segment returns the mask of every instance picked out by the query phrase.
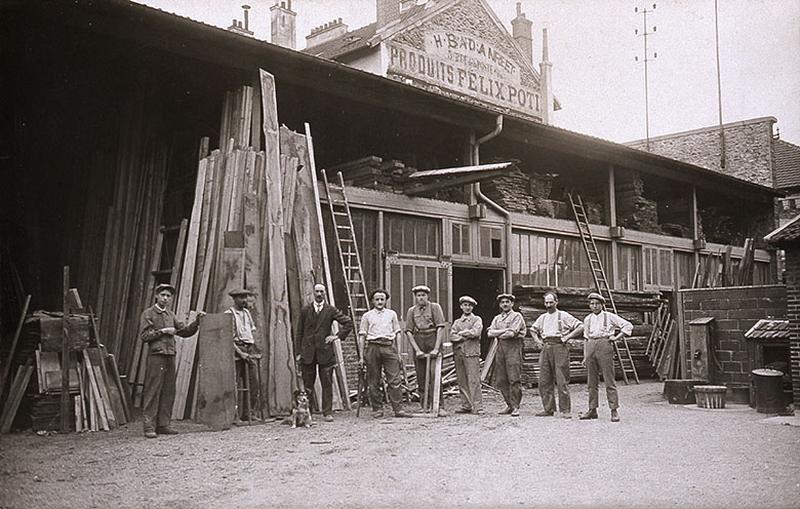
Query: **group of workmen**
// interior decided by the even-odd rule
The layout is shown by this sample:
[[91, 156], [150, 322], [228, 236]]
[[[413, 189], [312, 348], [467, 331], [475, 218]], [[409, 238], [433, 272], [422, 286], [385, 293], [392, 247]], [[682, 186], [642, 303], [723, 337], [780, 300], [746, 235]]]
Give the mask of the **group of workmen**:
[[[430, 287], [419, 285], [411, 289], [416, 303], [408, 309], [403, 329], [395, 312], [387, 307], [390, 294], [384, 289], [373, 290], [369, 297], [373, 307], [362, 316], [357, 334], [360, 367], [366, 370], [368, 397], [374, 419], [384, 417], [384, 391], [395, 417], [412, 417], [402, 406], [403, 364], [397, 347], [404, 334], [414, 351], [418, 386], [421, 390], [428, 382], [430, 361], [441, 355], [445, 337], [451, 342], [461, 402], [455, 413], [483, 414], [480, 358], [483, 323], [481, 317], [473, 313], [478, 301], [466, 295], [459, 298], [462, 315], [449, 326], [440, 305], [429, 300]], [[544, 294], [545, 311], [530, 327], [531, 335], [543, 344], [540, 358], [539, 389], [544, 409], [534, 415], [571, 418], [569, 345], [571, 340], [582, 335], [584, 339], [583, 362], [588, 372], [589, 410], [579, 415], [580, 420], [597, 419], [599, 374], [603, 376], [612, 422], [619, 422], [617, 393], [614, 368], [614, 342], [632, 333], [632, 324], [616, 314], [605, 310], [605, 298], [594, 291], [587, 296], [591, 313], [581, 322], [569, 313], [558, 309], [557, 292], [549, 291]], [[201, 311], [189, 326], [180, 322], [168, 307], [176, 289], [164, 283], [156, 288], [156, 303], [142, 313], [140, 338], [150, 346], [142, 406], [145, 437], [176, 433], [170, 422], [175, 394], [175, 336], [190, 337], [196, 333]], [[319, 373], [321, 389], [321, 410], [325, 421], [333, 421], [332, 376], [337, 363], [334, 347], [336, 339], [343, 340], [353, 331], [353, 322], [349, 316], [327, 302], [327, 288], [318, 283], [314, 288], [314, 300], [301, 309], [295, 346], [296, 358], [305, 388], [313, 388]], [[523, 339], [528, 328], [521, 313], [513, 309], [515, 298], [511, 293], [502, 293], [495, 298], [500, 311], [493, 319], [487, 330], [488, 337], [496, 341], [494, 364], [494, 385], [500, 390], [506, 406], [499, 414], [520, 416]], [[237, 384], [254, 375], [256, 369], [244, 369], [246, 364], [257, 363], [261, 355], [255, 344], [256, 325], [248, 308], [254, 295], [245, 288], [229, 292], [234, 304], [225, 312], [233, 315], [232, 337], [236, 359]], [[256, 408], [255, 391], [249, 391], [252, 405], [239, 405], [241, 409]], [[333, 322], [339, 323], [338, 333], [332, 334]], [[249, 378], [250, 387], [258, 382]]]

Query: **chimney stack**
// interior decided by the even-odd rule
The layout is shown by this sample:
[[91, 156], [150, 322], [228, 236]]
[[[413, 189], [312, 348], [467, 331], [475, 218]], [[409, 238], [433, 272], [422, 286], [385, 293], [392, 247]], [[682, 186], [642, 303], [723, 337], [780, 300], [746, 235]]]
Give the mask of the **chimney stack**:
[[291, 8], [291, 0], [281, 0], [270, 8], [271, 26], [271, 43], [292, 49], [296, 49], [296, 14]]
[[249, 36], [254, 36], [254, 32], [249, 29], [249, 13], [250, 5], [242, 5], [244, 22], [240, 21], [233, 17], [232, 23], [228, 30]]
[[376, 0], [376, 11], [377, 29], [379, 30], [399, 17], [401, 5], [401, 0]]
[[543, 33], [542, 50], [542, 62], [540, 63], [541, 85], [541, 89], [543, 101], [542, 108], [542, 123], [551, 125], [554, 106], [554, 101], [552, 89], [552, 64], [549, 59], [548, 35], [547, 28], [544, 28], [542, 32]]
[[522, 12], [521, 2], [516, 3], [517, 16], [511, 21], [512, 27], [512, 36], [531, 64], [533, 63], [532, 27], [532, 22], [526, 18], [526, 14]]
[[338, 18], [322, 25], [314, 28], [306, 38], [306, 49], [340, 37], [348, 32], [348, 26], [342, 22], [342, 18]]

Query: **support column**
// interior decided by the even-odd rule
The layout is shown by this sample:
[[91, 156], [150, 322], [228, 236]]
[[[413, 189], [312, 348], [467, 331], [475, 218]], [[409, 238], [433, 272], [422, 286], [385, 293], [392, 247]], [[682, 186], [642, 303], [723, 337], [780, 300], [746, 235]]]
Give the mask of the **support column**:
[[[617, 227], [616, 195], [615, 186], [615, 167], [609, 164], [608, 175], [607, 206], [608, 207], [607, 214], [610, 228]], [[619, 268], [618, 251], [618, 241], [612, 237], [611, 242], [611, 277], [610, 282], [612, 288], [617, 288], [617, 277]]]
[[696, 185], [692, 185], [692, 200], [690, 224], [691, 224], [691, 231], [694, 248], [694, 258], [695, 265], [696, 267], [700, 260], [700, 250], [696, 241], [699, 239], [698, 216], [697, 193]]

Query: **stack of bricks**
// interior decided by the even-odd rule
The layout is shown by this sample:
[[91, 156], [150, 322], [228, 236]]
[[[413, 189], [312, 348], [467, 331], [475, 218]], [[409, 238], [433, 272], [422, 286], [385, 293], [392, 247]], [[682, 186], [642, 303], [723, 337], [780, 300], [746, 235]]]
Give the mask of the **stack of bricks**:
[[[689, 322], [697, 318], [710, 317], [716, 318], [713, 333], [713, 350], [720, 367], [708, 366], [712, 372], [716, 371], [714, 378], [710, 382], [737, 385], [749, 385], [751, 380], [750, 372], [759, 366], [753, 366], [754, 352], [754, 345], [744, 337], [744, 333], [752, 327], [758, 320], [768, 318], [783, 319], [786, 315], [787, 291], [783, 285], [769, 285], [765, 286], [691, 289], [680, 291], [683, 300], [684, 314], [684, 336], [687, 342], [682, 350], [687, 353], [686, 362], [690, 362], [689, 328]], [[800, 263], [797, 263], [797, 275], [800, 276]], [[800, 308], [800, 304], [795, 300], [795, 306]], [[793, 367], [797, 363], [793, 359]]]

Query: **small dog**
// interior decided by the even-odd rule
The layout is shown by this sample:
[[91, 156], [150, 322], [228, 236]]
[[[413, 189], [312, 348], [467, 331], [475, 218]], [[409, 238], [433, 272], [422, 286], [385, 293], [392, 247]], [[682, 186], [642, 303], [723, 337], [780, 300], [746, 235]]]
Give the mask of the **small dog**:
[[291, 427], [294, 428], [300, 426], [308, 428], [313, 425], [311, 412], [309, 406], [309, 398], [307, 392], [300, 390], [294, 390], [294, 402], [291, 419]]

